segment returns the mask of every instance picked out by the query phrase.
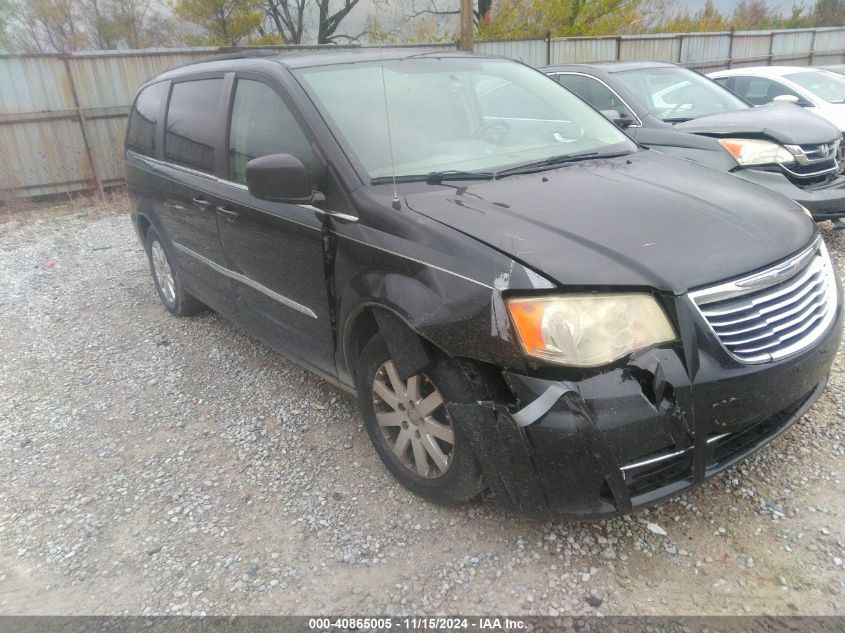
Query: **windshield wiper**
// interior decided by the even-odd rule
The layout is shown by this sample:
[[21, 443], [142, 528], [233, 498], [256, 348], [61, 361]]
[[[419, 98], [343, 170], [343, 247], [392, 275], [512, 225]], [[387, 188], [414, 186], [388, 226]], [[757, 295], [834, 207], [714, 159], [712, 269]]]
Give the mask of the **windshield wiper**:
[[668, 118], [661, 119], [665, 122], [672, 123], [679, 123], [686, 122], [691, 120], [695, 117], [672, 117]]
[[564, 154], [550, 157], [542, 161], [534, 162], [496, 172], [495, 178], [505, 177], [510, 175], [531, 173], [554, 167], [561, 164], [581, 161], [598, 158], [612, 158], [626, 155], [631, 152], [622, 152], [602, 154], [594, 151], [577, 154]]
[[491, 179], [496, 175], [492, 172], [478, 172], [455, 170], [447, 170], [443, 171], [437, 171], [429, 172], [426, 176], [426, 182], [429, 184], [439, 184], [446, 180], [487, 180]]
[[[433, 171], [426, 174], [415, 174], [396, 176], [396, 183], [419, 182], [425, 182], [429, 184], [440, 184], [445, 181], [449, 180], [453, 181], [468, 180], [489, 180], [494, 178], [495, 174], [492, 172], [478, 172], [455, 170], [446, 170], [442, 171]], [[372, 185], [391, 183], [394, 179], [390, 176], [383, 176], [370, 179]]]

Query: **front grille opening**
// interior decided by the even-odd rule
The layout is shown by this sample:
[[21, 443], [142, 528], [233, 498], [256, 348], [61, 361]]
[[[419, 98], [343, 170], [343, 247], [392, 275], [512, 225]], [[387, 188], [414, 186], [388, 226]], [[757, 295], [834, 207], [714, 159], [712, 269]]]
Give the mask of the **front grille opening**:
[[[833, 313], [835, 294], [831, 292], [833, 275], [829, 260], [820, 247], [801, 271], [786, 280], [760, 289], [742, 289], [742, 279], [733, 285], [738, 289], [730, 298], [709, 302], [700, 298], [700, 311], [724, 347], [738, 360], [749, 363], [765, 362], [790, 355], [806, 349], [821, 336], [829, 316]], [[692, 292], [692, 297], [706, 295], [708, 290]]]
[[[678, 453], [669, 455], [652, 463], [646, 463], [641, 466], [630, 468], [624, 470], [626, 488], [632, 498], [649, 493], [679, 481], [691, 481], [693, 468], [693, 453], [692, 448]], [[646, 458], [643, 462], [649, 462]]]
[[741, 457], [754, 449], [769, 438], [784, 429], [792, 420], [797, 412], [807, 401], [812, 395], [813, 391], [810, 391], [793, 404], [769, 417], [738, 432], [725, 435], [714, 440], [708, 441], [708, 468], [723, 466]]

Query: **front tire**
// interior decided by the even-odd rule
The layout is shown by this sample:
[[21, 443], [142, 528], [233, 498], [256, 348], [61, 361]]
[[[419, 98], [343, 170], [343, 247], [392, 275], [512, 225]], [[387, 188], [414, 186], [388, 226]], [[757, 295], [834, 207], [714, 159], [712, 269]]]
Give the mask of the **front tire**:
[[481, 470], [463, 430], [454, 423], [447, 409], [447, 402], [470, 403], [482, 398], [473, 389], [457, 362], [438, 355], [427, 368], [404, 381], [399, 378], [393, 359], [382, 336], [378, 333], [365, 347], [360, 357], [356, 379], [359, 405], [367, 432], [377, 452], [388, 469], [398, 481], [413, 493], [439, 504], [454, 505], [469, 501], [483, 491], [485, 486]]
[[167, 250], [155, 229], [150, 227], [146, 235], [145, 248], [148, 258], [151, 272], [157, 293], [164, 307], [173, 314], [179, 316], [189, 316], [201, 312], [206, 308], [203, 304], [185, 290], [181, 278], [172, 263]]

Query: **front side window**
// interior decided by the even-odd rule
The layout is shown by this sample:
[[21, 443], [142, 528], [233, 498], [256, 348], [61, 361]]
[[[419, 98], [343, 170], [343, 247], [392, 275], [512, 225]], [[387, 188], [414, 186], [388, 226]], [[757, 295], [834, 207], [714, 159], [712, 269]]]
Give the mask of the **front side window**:
[[493, 171], [562, 155], [631, 152], [637, 147], [608, 120], [546, 76], [519, 63], [499, 59], [443, 57], [415, 57], [379, 62], [360, 62], [299, 69], [296, 75], [342, 144], [355, 155], [371, 178], [383, 178], [391, 174], [391, 145], [388, 141], [388, 114], [396, 176], [413, 176], [443, 171]]
[[845, 103], [845, 77], [833, 72], [821, 70], [810, 70], [806, 71], [788, 74], [785, 77], [806, 90], [824, 100], [831, 103]]
[[236, 86], [230, 126], [228, 156], [229, 154], [229, 179], [235, 182], [246, 183], [246, 164], [254, 158], [274, 154], [291, 154], [308, 166], [312, 160], [312, 149], [308, 139], [284, 101], [271, 87], [266, 84], [252, 80], [238, 79]]
[[604, 84], [593, 78], [582, 75], [566, 74], [561, 74], [556, 77], [562, 85], [598, 110], [603, 111], [613, 110], [617, 112], [624, 118], [635, 119], [633, 112], [627, 107], [617, 95]]
[[173, 83], [166, 121], [165, 150], [165, 159], [192, 168], [210, 173], [214, 171], [214, 147], [219, 127], [218, 112], [223, 80], [214, 78]]
[[677, 122], [690, 120], [700, 117], [748, 108], [748, 104], [725, 88], [700, 74], [684, 68], [674, 67], [644, 68], [619, 72], [613, 74], [643, 105], [655, 117], [668, 122]]
[[127, 133], [127, 147], [144, 155], [151, 156], [156, 155], [156, 130], [162, 101], [166, 95], [168, 82], [159, 82], [143, 89], [138, 95], [132, 109], [129, 117]]
[[782, 84], [776, 81], [767, 78], [740, 76], [734, 77], [733, 91], [754, 105], [764, 105], [772, 102], [776, 97], [784, 95], [793, 96], [800, 99], [799, 95]]

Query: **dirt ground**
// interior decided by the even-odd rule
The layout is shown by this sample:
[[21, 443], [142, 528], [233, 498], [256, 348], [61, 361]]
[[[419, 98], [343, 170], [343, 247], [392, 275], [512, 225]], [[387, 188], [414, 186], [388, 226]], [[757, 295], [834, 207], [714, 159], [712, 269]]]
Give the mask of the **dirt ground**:
[[[845, 614], [845, 493], [845, 365], [839, 352], [827, 391], [804, 418], [762, 451], [690, 493], [627, 517], [587, 524], [530, 521], [503, 514], [488, 497], [461, 508], [442, 508], [418, 500], [393, 481], [372, 450], [352, 401], [210, 312], [187, 320], [171, 317], [157, 302], [143, 252], [134, 234], [121, 199], [93, 206], [82, 203], [0, 215], [0, 600], [0, 614], [434, 614]], [[845, 234], [822, 227], [840, 274], [845, 273]]]

